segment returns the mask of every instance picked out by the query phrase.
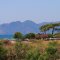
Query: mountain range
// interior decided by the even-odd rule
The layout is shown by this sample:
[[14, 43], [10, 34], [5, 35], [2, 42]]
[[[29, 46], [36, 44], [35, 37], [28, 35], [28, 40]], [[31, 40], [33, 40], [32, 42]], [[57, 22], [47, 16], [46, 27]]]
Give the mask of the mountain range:
[[24, 34], [31, 33], [29, 32], [38, 33], [40, 32], [39, 27], [45, 24], [47, 24], [47, 22], [45, 22], [37, 24], [34, 22], [28, 20], [23, 22], [18, 21], [9, 23], [3, 24], [0, 25], [0, 34], [14, 34], [16, 32], [20, 32]]

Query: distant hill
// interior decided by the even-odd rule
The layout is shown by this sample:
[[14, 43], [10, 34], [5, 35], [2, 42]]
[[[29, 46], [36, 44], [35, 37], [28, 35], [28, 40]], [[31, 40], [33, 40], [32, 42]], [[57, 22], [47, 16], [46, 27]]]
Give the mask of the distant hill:
[[0, 25], [0, 34], [12, 34], [16, 32], [20, 32], [24, 34], [31, 32], [38, 33], [39, 31], [39, 25], [31, 21], [28, 20], [23, 22], [18, 21], [7, 24], [4, 24]]
[[28, 20], [23, 22], [18, 21], [7, 24], [4, 24], [0, 25], [0, 34], [14, 34], [16, 32], [20, 32], [24, 34], [31, 32], [37, 33], [41, 32], [39, 31], [39, 27], [45, 24], [47, 24], [47, 22], [42, 22], [44, 23], [37, 24], [31, 21]]

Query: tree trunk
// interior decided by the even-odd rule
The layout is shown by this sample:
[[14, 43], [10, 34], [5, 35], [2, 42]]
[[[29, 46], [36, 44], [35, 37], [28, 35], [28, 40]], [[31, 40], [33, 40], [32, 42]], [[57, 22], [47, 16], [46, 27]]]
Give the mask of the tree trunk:
[[52, 30], [52, 36], [54, 33], [54, 27]]

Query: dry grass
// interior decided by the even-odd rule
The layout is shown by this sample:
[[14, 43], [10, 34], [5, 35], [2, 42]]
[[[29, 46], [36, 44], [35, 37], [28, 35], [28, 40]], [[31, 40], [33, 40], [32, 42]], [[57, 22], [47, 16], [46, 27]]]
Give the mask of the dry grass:
[[27, 41], [22, 42], [25, 44], [27, 44], [33, 47], [41, 47], [46, 48], [50, 42], [55, 42], [60, 45], [60, 40], [48, 40], [50, 41], [46, 40], [48, 41], [44, 40], [37, 40], [33, 41], [29, 41], [31, 42]]
[[[46, 40], [48, 41], [44, 40], [36, 40], [32, 41], [22, 41], [23, 44], [26, 44], [33, 47], [41, 47], [46, 48], [50, 42], [57, 42], [60, 46], [60, 40], [48, 40], [50, 41]], [[5, 43], [6, 48], [7, 47], [11, 47], [15, 45], [15, 43], [12, 43], [10, 40], [7, 44]], [[0, 42], [4, 42], [5, 41], [0, 41]], [[15, 42], [16, 42], [16, 41], [15, 40]]]

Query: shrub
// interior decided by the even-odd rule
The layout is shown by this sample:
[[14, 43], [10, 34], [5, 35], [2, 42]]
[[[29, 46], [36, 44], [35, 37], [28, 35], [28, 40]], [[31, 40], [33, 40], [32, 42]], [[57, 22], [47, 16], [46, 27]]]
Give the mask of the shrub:
[[1, 44], [0, 46], [0, 60], [6, 60], [7, 56], [7, 52], [6, 48], [4, 48]]
[[40, 55], [40, 51], [36, 48], [37, 49], [31, 50], [28, 51], [26, 56], [26, 60], [38, 60], [38, 59]]
[[18, 40], [23, 38], [23, 37], [22, 33], [18, 32], [16, 32], [13, 37]]
[[25, 38], [32, 39], [36, 38], [35, 37], [35, 34], [33, 33], [29, 33], [25, 35]]

